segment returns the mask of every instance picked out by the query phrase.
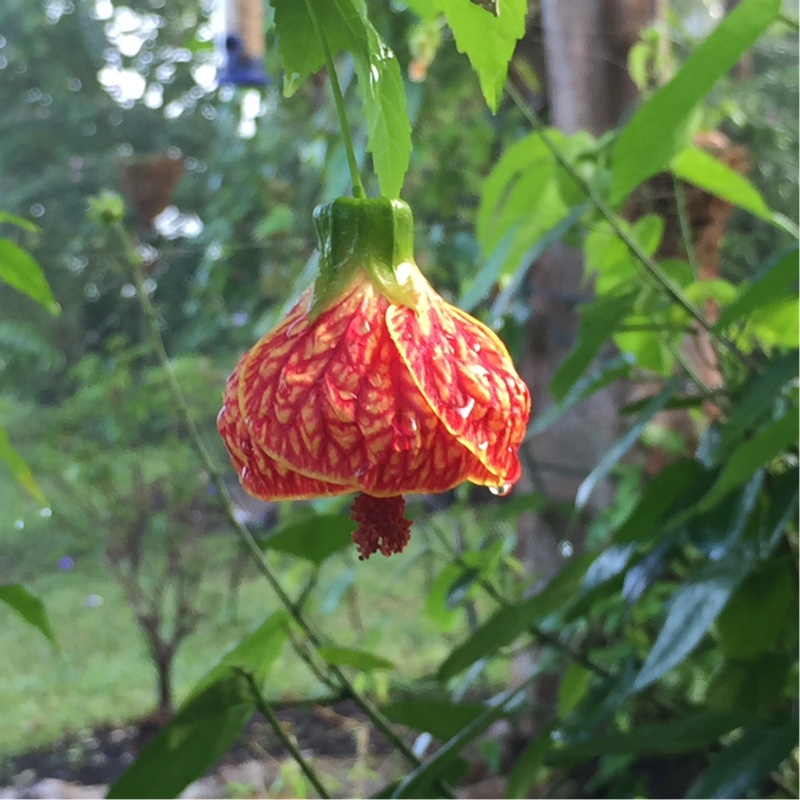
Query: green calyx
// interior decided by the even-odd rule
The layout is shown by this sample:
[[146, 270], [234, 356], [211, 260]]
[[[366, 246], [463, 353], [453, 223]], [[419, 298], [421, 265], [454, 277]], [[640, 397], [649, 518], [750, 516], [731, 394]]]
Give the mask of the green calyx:
[[347, 287], [359, 270], [365, 270], [377, 288], [395, 304], [416, 307], [417, 295], [407, 270], [398, 270], [399, 264], [414, 263], [413, 242], [413, 217], [409, 206], [402, 201], [382, 197], [371, 199], [342, 197], [316, 208], [314, 212], [314, 222], [320, 257], [319, 275], [314, 286], [314, 296], [309, 314], [312, 319], [327, 308]]

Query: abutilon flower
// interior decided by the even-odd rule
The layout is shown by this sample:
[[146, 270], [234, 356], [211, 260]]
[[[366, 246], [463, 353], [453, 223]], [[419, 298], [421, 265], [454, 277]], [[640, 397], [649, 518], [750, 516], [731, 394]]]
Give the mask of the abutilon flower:
[[404, 493], [439, 493], [468, 480], [504, 495], [520, 475], [518, 452], [530, 412], [530, 395], [499, 338], [480, 322], [444, 301], [422, 276], [413, 259], [413, 223], [409, 207], [400, 201], [341, 198], [314, 211], [320, 254], [320, 276], [283, 320], [241, 357], [226, 385], [217, 425], [246, 492], [269, 501], [358, 493], [351, 512], [358, 525], [353, 537], [362, 560], [379, 550], [386, 556], [402, 550], [410, 538], [410, 522], [404, 518]]

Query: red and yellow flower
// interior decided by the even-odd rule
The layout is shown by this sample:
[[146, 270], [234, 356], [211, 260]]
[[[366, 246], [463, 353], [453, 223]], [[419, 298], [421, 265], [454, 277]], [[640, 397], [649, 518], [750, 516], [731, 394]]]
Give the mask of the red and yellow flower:
[[467, 314], [445, 302], [430, 286], [414, 264], [411, 211], [400, 201], [340, 198], [314, 212], [320, 251], [320, 277], [281, 322], [241, 357], [227, 383], [217, 425], [244, 488], [253, 496], [270, 501], [318, 497], [358, 492], [352, 511], [358, 526], [354, 538], [362, 559], [379, 550], [385, 555], [401, 551], [409, 539], [410, 523], [404, 519], [404, 493], [441, 493], [467, 480], [505, 493], [521, 474], [517, 455], [530, 412], [530, 394], [515, 370], [505, 346], [492, 331]]

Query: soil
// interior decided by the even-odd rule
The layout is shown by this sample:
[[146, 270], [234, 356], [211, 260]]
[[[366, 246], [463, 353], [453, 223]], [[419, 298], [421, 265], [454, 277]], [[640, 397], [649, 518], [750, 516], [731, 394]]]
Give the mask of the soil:
[[[69, 733], [53, 744], [0, 759], [0, 787], [8, 787], [0, 797], [42, 797], [39, 787], [45, 788], [62, 781], [72, 786], [94, 787], [105, 786], [116, 781], [158, 731], [159, 725], [151, 716], [122, 725], [103, 725], [90, 732]], [[384, 736], [371, 726], [361, 711], [349, 700], [330, 706], [275, 706], [276, 716], [295, 738], [300, 750], [309, 759], [340, 763], [345, 770], [359, 759], [381, 757], [384, 762], [391, 750]], [[262, 716], [255, 715], [236, 743], [208, 775], [235, 774], [228, 767], [255, 761], [270, 762], [275, 772], [290, 756], [270, 725]]]

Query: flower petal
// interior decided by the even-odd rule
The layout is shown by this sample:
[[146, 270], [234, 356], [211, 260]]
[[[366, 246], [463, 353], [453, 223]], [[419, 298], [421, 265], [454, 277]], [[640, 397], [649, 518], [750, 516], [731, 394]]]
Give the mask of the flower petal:
[[514, 483], [521, 473], [517, 451], [524, 435], [530, 410], [530, 393], [519, 377], [503, 344], [493, 332], [465, 313], [443, 301], [433, 290], [421, 294], [417, 310], [392, 305], [387, 312], [387, 324], [395, 345], [418, 387], [451, 434], [479, 460], [496, 478], [485, 483]]
[[321, 481], [350, 486], [380, 498], [411, 492], [430, 493], [444, 491], [468, 479], [487, 478], [481, 461], [454, 440], [418, 388], [417, 383], [397, 354], [385, 322], [389, 301], [367, 280], [358, 280], [335, 303], [310, 322], [307, 299], [297, 305], [280, 326], [259, 341], [244, 360], [239, 386], [240, 412], [247, 422], [254, 449], [302, 474]]
[[300, 499], [349, 493], [354, 490], [353, 486], [328, 483], [300, 474], [266, 455], [252, 440], [239, 407], [238, 386], [241, 367], [244, 361], [244, 356], [229, 377], [223, 396], [223, 406], [218, 416], [217, 426], [229, 452], [232, 464], [240, 478], [242, 485], [249, 494], [260, 499], [274, 501], [279, 500]]

